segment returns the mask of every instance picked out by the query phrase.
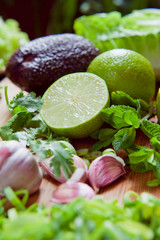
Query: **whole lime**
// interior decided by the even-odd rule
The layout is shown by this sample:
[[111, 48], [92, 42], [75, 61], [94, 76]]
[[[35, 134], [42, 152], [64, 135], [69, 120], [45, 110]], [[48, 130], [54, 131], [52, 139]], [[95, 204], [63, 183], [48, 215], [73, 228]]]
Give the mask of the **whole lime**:
[[106, 82], [110, 93], [114, 91], [120, 90], [125, 92], [134, 98], [138, 99], [142, 99], [149, 103], [153, 97], [155, 92], [155, 86], [156, 82], [155, 79], [155, 75], [151, 64], [145, 57], [138, 53], [134, 51], [125, 49], [114, 49], [103, 53], [94, 58], [88, 67], [87, 71], [95, 74], [104, 79]]
[[45, 122], [57, 135], [64, 136], [71, 138], [83, 138], [88, 136], [96, 130], [101, 126], [103, 122], [100, 114], [101, 110], [109, 105], [109, 94], [107, 86], [103, 79], [94, 74], [84, 72], [86, 73], [75, 73], [66, 75], [59, 79], [48, 88], [43, 97], [43, 104], [41, 110], [41, 114], [42, 118]]

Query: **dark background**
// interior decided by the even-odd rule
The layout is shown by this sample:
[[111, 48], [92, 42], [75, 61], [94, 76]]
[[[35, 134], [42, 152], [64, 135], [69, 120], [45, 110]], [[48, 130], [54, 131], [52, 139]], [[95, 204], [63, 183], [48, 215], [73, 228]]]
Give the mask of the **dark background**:
[[116, 10], [121, 12], [124, 15], [131, 12], [133, 9], [154, 8], [160, 8], [160, 0], [104, 0], [84, 0], [86, 1], [80, 0], [0, 0], [0, 14], [4, 19], [11, 18], [15, 19], [19, 22], [21, 30], [27, 32], [30, 39], [32, 39], [50, 34], [60, 33], [67, 32], [73, 32], [73, 27], [72, 29], [74, 19], [82, 15], [88, 15], [93, 14], [99, 12], [108, 12]]

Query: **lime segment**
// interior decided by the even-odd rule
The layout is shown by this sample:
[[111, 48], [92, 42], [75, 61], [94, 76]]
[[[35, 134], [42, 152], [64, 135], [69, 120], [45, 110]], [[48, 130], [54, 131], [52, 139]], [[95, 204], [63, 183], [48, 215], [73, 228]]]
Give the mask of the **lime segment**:
[[53, 131], [59, 135], [65, 136], [71, 138], [81, 138], [89, 136], [92, 132], [96, 130], [101, 126], [103, 122], [100, 115], [100, 111], [105, 107], [109, 106], [109, 94], [107, 86], [104, 80], [97, 76], [91, 73], [75, 73], [64, 76], [51, 85], [45, 93], [43, 97], [44, 102], [42, 106], [41, 113], [42, 118], [46, 123]]

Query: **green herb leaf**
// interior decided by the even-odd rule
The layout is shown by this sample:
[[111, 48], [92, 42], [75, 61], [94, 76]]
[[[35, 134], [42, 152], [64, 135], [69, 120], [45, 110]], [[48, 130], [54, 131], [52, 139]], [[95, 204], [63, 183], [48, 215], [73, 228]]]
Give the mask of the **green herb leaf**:
[[21, 92], [17, 94], [16, 97], [15, 96], [11, 102], [10, 100], [9, 106], [9, 110], [12, 112], [14, 109], [18, 107], [18, 108], [23, 110], [23, 107], [25, 107], [25, 109], [31, 113], [33, 113], [39, 111], [41, 108], [43, 101], [40, 96], [38, 97], [36, 97], [36, 94], [34, 92], [28, 93], [25, 97], [24, 92]]
[[135, 139], [136, 133], [135, 128], [133, 127], [129, 127], [131, 128], [124, 128], [118, 131], [114, 136], [114, 138], [112, 142], [113, 147], [116, 151], [121, 149], [125, 149], [132, 145]]
[[29, 141], [29, 144], [32, 150], [36, 153], [40, 160], [44, 160], [49, 157], [53, 157], [51, 159], [51, 166], [53, 167], [53, 171], [57, 178], [60, 177], [61, 172], [60, 168], [62, 168], [65, 176], [67, 178], [69, 178], [71, 174], [74, 171], [73, 162], [72, 156], [69, 149], [63, 143], [59, 141], [49, 140], [36, 140], [32, 141], [33, 140]]
[[14, 132], [22, 130], [27, 124], [27, 123], [30, 119], [31, 116], [29, 112], [25, 111], [23, 112], [19, 112], [10, 118], [0, 129], [0, 135], [3, 140], [9, 140], [10, 137]]
[[[137, 120], [138, 122], [138, 118], [139, 119], [137, 111], [133, 108], [128, 106], [120, 105], [117, 106], [112, 106], [101, 111], [102, 117], [103, 120], [109, 124], [114, 128], [119, 129], [125, 127], [131, 126], [133, 125], [138, 126]], [[127, 113], [128, 111], [128, 115]], [[131, 118], [130, 116], [131, 114]], [[134, 119], [133, 117], [134, 115]], [[133, 118], [133, 122], [132, 120]], [[134, 122], [135, 120], [135, 124]]]
[[125, 105], [135, 108], [140, 115], [143, 116], [149, 111], [150, 107], [144, 100], [140, 99], [135, 99], [131, 97], [131, 96], [126, 93], [122, 91], [115, 91], [117, 92], [112, 92], [111, 95], [111, 100], [113, 105]]
[[153, 123], [147, 120], [148, 119], [143, 119], [141, 122], [141, 129], [144, 133], [146, 135], [150, 138], [156, 137], [158, 141], [159, 140], [160, 142], [160, 125], [155, 123]]
[[110, 138], [102, 141], [98, 141], [94, 144], [91, 146], [91, 150], [92, 152], [95, 151], [102, 150], [100, 149], [105, 148], [109, 146], [112, 142], [113, 138]]

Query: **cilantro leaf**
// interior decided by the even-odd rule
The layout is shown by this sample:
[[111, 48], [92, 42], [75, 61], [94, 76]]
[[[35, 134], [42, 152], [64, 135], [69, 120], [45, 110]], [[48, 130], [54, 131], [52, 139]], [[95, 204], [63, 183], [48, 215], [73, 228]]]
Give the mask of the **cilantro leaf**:
[[13, 133], [21, 130], [28, 124], [26, 123], [30, 120], [30, 116], [31, 117], [29, 112], [25, 111], [23, 112], [19, 112], [11, 117], [0, 129], [0, 135], [3, 140], [8, 140], [12, 134]]
[[119, 130], [114, 136], [114, 138], [112, 142], [113, 147], [115, 150], [116, 151], [121, 149], [125, 149], [132, 145], [135, 139], [136, 133], [135, 128], [133, 127], [129, 127], [131, 128], [124, 128]]
[[141, 122], [141, 129], [144, 133], [144, 134], [150, 138], [155, 137], [160, 141], [160, 125], [155, 123], [153, 123], [147, 120], [148, 119], [143, 119]]
[[72, 156], [69, 150], [62, 142], [53, 140], [31, 140], [29, 143], [30, 146], [32, 150], [36, 153], [40, 160], [44, 160], [49, 157], [51, 157], [50, 162], [51, 160], [51, 166], [53, 166], [53, 171], [55, 175], [57, 178], [60, 177], [61, 169], [62, 167], [65, 177], [68, 178], [69, 178], [72, 172], [74, 171], [73, 162]]
[[11, 112], [17, 107], [25, 107], [27, 111], [30, 111], [28, 112], [33, 113], [40, 110], [42, 105], [43, 101], [40, 96], [38, 97], [36, 97], [36, 94], [34, 92], [28, 93], [25, 97], [24, 92], [21, 91], [21, 92], [16, 95], [16, 97], [12, 98], [14, 99], [10, 101], [9, 105], [9, 109]]
[[[137, 120], [138, 122], [138, 118], [139, 119], [137, 111], [133, 108], [128, 106], [120, 105], [117, 106], [112, 106], [101, 111], [102, 118], [105, 122], [109, 124], [114, 128], [119, 129], [125, 127], [132, 126], [134, 123], [132, 120], [133, 116], [134, 116], [135, 125], [138, 126]], [[128, 115], [127, 113], [128, 111]]]

